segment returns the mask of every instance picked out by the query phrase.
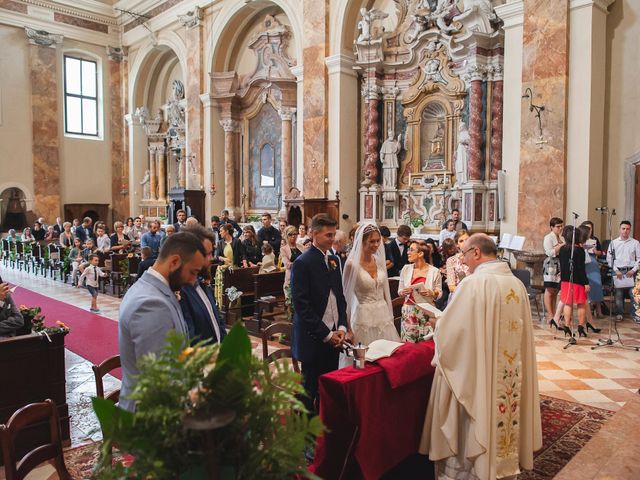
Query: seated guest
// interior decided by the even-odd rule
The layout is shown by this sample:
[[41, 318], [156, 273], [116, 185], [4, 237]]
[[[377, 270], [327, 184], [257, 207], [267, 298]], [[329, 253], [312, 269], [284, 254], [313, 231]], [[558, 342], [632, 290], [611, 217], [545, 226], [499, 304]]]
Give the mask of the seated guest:
[[429, 238], [425, 240], [430, 249], [431, 255], [431, 264], [437, 268], [441, 268], [444, 264], [442, 257], [435, 242], [434, 238]]
[[453, 208], [450, 218], [445, 221], [442, 226], [442, 230], [447, 228], [447, 224], [449, 220], [453, 220], [454, 222], [454, 228], [456, 231], [461, 229], [468, 230], [467, 225], [463, 222], [460, 219], [460, 212], [458, 208], [454, 209]]
[[298, 228], [298, 232], [297, 241], [299, 251], [303, 251], [311, 244], [311, 240], [308, 235], [307, 226], [303, 223], [301, 223]]
[[144, 273], [149, 268], [154, 264], [156, 260], [151, 257], [151, 248], [147, 246], [141, 248], [141, 260], [138, 266], [137, 273], [137, 278], [141, 278]]
[[131, 233], [134, 228], [134, 220], [132, 217], [128, 217], [125, 223], [123, 232], [128, 238], [132, 239]]
[[58, 238], [64, 229], [64, 225], [60, 217], [56, 217], [56, 222], [53, 226], [54, 229], [57, 234]]
[[31, 233], [31, 229], [27, 226], [23, 231], [22, 235], [21, 236], [21, 241], [25, 243], [30, 243], [35, 242], [35, 238], [34, 237]]
[[411, 235], [411, 228], [406, 225], [400, 225], [397, 230], [395, 240], [391, 241], [390, 246], [393, 256], [393, 265], [388, 274], [391, 277], [398, 276], [400, 272], [409, 261], [408, 258], [408, 245]]
[[180, 209], [176, 212], [176, 216], [177, 220], [173, 225], [174, 227], [176, 232], [179, 232], [182, 226], [185, 226], [186, 222], [187, 216], [186, 212], [182, 209]]
[[144, 214], [140, 214], [138, 217], [140, 220], [141, 235], [149, 231], [149, 225]]
[[496, 261], [496, 245], [491, 238], [483, 234], [474, 234], [465, 242], [463, 250], [464, 260], [472, 274], [460, 286], [457, 293], [435, 326], [435, 355], [432, 362], [436, 367], [419, 452], [435, 462], [435, 478], [468, 479], [517, 478], [520, 468], [533, 469], [533, 452], [542, 448], [542, 432], [535, 346], [530, 307], [526, 288], [511, 272], [508, 263]]
[[167, 332], [176, 331], [185, 336], [185, 344], [189, 329], [184, 321], [182, 310], [174, 292], [179, 290], [185, 285], [196, 283], [198, 273], [209, 263], [202, 242], [195, 236], [189, 233], [176, 233], [167, 240], [156, 262], [127, 292], [121, 304], [118, 326], [119, 349], [122, 366], [122, 383], [119, 406], [128, 411], [135, 411], [135, 401], [129, 398], [136, 386], [138, 373], [138, 364], [141, 357], [149, 353], [158, 353], [165, 348]]
[[79, 266], [83, 263], [83, 259], [82, 255], [83, 249], [81, 242], [79, 238], [74, 238], [73, 241], [72, 247], [69, 252], [67, 257], [70, 262], [71, 268], [71, 273], [72, 285], [75, 285], [77, 277]]
[[151, 258], [155, 259], [158, 258], [160, 248], [160, 244], [162, 239], [162, 235], [159, 231], [160, 227], [160, 223], [156, 220], [155, 220], [150, 223], [150, 230], [142, 235], [140, 243], [141, 247], [149, 246], [151, 250]]
[[42, 227], [41, 223], [37, 221], [35, 222], [34, 223], [34, 227], [32, 231], [33, 238], [37, 241], [41, 241], [45, 239], [46, 232]]
[[382, 241], [384, 246], [385, 256], [385, 263], [388, 275], [389, 270], [393, 268], [393, 254], [391, 250], [391, 242], [394, 241], [390, 239], [391, 235], [389, 228], [385, 226], [379, 227], [379, 231], [382, 237]]
[[210, 226], [210, 230], [213, 232], [216, 237], [216, 245], [219, 240], [219, 228], [221, 224], [220, 218], [218, 216], [214, 215], [211, 217]]
[[223, 224], [220, 228], [220, 232], [221, 240], [217, 243], [215, 254], [216, 260], [224, 265], [239, 267], [242, 267], [244, 256], [242, 242], [238, 239], [233, 237], [233, 227], [229, 224]]
[[263, 255], [261, 263], [259, 272], [260, 274], [264, 273], [268, 273], [272, 272], [276, 270], [275, 259], [275, 255], [272, 248], [270, 244], [264, 244], [262, 248], [262, 253]]
[[96, 238], [97, 250], [103, 253], [109, 252], [111, 248], [111, 242], [109, 236], [106, 234], [104, 226], [101, 223], [96, 230]]
[[293, 226], [288, 226], [285, 231], [286, 244], [281, 247], [281, 253], [280, 257], [282, 261], [285, 271], [284, 288], [288, 287], [290, 283], [291, 268], [293, 263], [302, 253], [298, 247], [297, 239], [298, 233], [298, 229]]
[[232, 225], [234, 229], [234, 236], [239, 237], [242, 235], [242, 230], [238, 223], [231, 219], [230, 219], [228, 210], [225, 209], [221, 211], [221, 214], [219, 219], [219, 223], [227, 223]]
[[447, 238], [453, 239], [456, 233], [455, 226], [455, 222], [452, 220], [450, 220], [446, 222], [446, 227], [441, 230], [439, 236], [439, 244], [442, 245], [445, 239], [449, 239]]
[[252, 267], [257, 266], [261, 263], [262, 257], [262, 253], [261, 246], [258, 242], [254, 228], [252, 225], [246, 225], [243, 230], [243, 237], [242, 242], [244, 258], [243, 263], [243, 267]]
[[72, 221], [72, 234], [73, 232], [74, 236], [77, 236], [76, 230], [81, 226], [81, 223], [79, 219], [78, 218], [74, 218]]
[[18, 235], [17, 234], [15, 229], [9, 229], [7, 235], [6, 239], [11, 243], [14, 243], [20, 241], [20, 236]]
[[92, 225], [92, 219], [89, 217], [85, 217], [83, 220], [81, 225], [77, 228], [75, 233], [78, 238], [80, 238], [81, 242], [85, 244], [87, 240], [94, 237], [94, 233], [91, 227]]
[[8, 337], [15, 336], [16, 332], [24, 326], [24, 320], [18, 308], [11, 297], [9, 284], [3, 283], [0, 277], [0, 337]]
[[73, 246], [73, 242], [74, 236], [72, 230], [72, 224], [69, 222], [64, 222], [62, 232], [60, 233], [59, 240], [60, 245], [65, 248], [69, 248]]
[[442, 278], [438, 269], [429, 264], [429, 248], [424, 240], [414, 240], [409, 243], [408, 252], [408, 259], [410, 263], [405, 266], [400, 273], [400, 278], [397, 295], [406, 297], [402, 310], [401, 337], [404, 341], [417, 343], [423, 341], [430, 330], [429, 317], [426, 312], [416, 304], [427, 303], [433, 304], [442, 294]]
[[285, 230], [288, 225], [287, 221], [283, 219], [279, 220], [279, 229], [281, 240], [281, 245], [284, 245], [286, 241], [285, 236]]
[[54, 225], [49, 225], [47, 228], [46, 235], [45, 233], [44, 241], [50, 243], [54, 241], [54, 240], [58, 238], [58, 235], [53, 226]]
[[131, 241], [126, 233], [124, 233], [125, 228], [123, 223], [119, 221], [114, 223], [114, 232], [110, 238], [111, 251], [118, 253], [122, 253], [126, 250], [131, 246]]
[[134, 224], [128, 235], [131, 240], [136, 244], [139, 244], [142, 236], [145, 232], [142, 227], [142, 220], [137, 216], [134, 220]]
[[272, 217], [268, 212], [262, 214], [261, 220], [263, 225], [257, 233], [258, 242], [263, 245], [266, 243], [270, 244], [276, 256], [279, 255], [281, 244], [281, 234], [279, 230], [272, 225]]
[[168, 238], [175, 233], [175, 227], [172, 225], [168, 225], [165, 229], [165, 236], [164, 234], [161, 240], [160, 247], [161, 249], [162, 247]]
[[108, 230], [104, 221], [98, 221], [93, 225], [94, 239], [97, 239], [98, 231], [101, 227], [107, 235], [108, 237]]
[[446, 268], [447, 270], [446, 279], [450, 295], [453, 295], [458, 285], [469, 273], [468, 267], [464, 262], [464, 256], [462, 248], [469, 235], [466, 230], [460, 230], [454, 235], [454, 240], [458, 253], [448, 258], [446, 262]]

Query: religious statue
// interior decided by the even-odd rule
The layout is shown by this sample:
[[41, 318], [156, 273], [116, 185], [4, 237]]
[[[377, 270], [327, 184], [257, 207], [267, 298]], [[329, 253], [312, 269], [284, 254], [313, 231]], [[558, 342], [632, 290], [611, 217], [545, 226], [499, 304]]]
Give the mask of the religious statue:
[[457, 29], [451, 22], [447, 23], [450, 14], [450, 10], [455, 7], [455, 3], [450, 0], [438, 0], [436, 8], [428, 15], [425, 17], [433, 24], [435, 24], [442, 33], [452, 33], [457, 31]]
[[455, 158], [455, 163], [456, 185], [459, 186], [467, 182], [468, 152], [470, 140], [469, 130], [464, 122], [460, 122], [458, 131], [456, 155]]
[[395, 189], [397, 182], [397, 171], [399, 167], [398, 155], [402, 148], [401, 140], [402, 134], [398, 135], [397, 139], [394, 139], [392, 131], [390, 131], [387, 138], [383, 144], [380, 151], [380, 157], [382, 162], [383, 172], [383, 188], [388, 189]]
[[140, 184], [143, 188], [143, 200], [149, 200], [150, 198], [150, 173], [149, 169], [147, 169], [143, 178]]
[[494, 11], [490, 0], [465, 0], [464, 5], [464, 10], [461, 14], [454, 17], [453, 21], [461, 21], [465, 26], [468, 31], [483, 33], [493, 33], [501, 21]]
[[380, 10], [376, 9], [367, 10], [364, 7], [360, 9], [361, 19], [358, 23], [358, 26], [360, 33], [357, 39], [357, 43], [365, 43], [377, 40], [379, 39], [384, 31], [384, 27], [380, 30], [373, 26], [374, 21], [383, 19], [388, 17], [388, 14]]
[[438, 123], [437, 129], [431, 141], [430, 139], [430, 156], [442, 156], [444, 152], [443, 153], [444, 130], [442, 123]]
[[170, 126], [178, 127], [184, 127], [185, 121], [185, 115], [184, 108], [180, 105], [180, 101], [184, 98], [185, 92], [183, 83], [179, 80], [175, 79], [172, 84], [172, 97], [169, 101], [168, 108], [167, 107]]

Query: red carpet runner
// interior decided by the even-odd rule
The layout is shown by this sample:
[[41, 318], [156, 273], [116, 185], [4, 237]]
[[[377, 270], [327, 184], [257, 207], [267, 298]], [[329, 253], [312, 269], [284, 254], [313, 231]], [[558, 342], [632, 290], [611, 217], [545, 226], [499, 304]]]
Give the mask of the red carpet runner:
[[[12, 295], [15, 302], [18, 306], [22, 304], [31, 307], [40, 306], [45, 317], [45, 326], [53, 326], [58, 319], [63, 322], [70, 328], [70, 332], [65, 339], [65, 347], [94, 364], [98, 364], [109, 357], [118, 354], [118, 327], [117, 322], [74, 306], [39, 294], [19, 286]], [[120, 379], [121, 374], [119, 369], [111, 373]]]

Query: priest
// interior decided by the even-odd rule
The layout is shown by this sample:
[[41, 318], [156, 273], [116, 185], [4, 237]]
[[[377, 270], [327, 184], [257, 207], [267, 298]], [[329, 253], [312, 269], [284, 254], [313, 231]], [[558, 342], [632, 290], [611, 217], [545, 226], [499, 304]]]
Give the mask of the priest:
[[533, 469], [533, 452], [542, 447], [542, 434], [536, 362], [530, 305], [525, 287], [511, 272], [508, 264], [496, 259], [496, 244], [485, 234], [474, 234], [466, 241], [462, 251], [463, 257], [472, 274], [464, 279], [457, 288], [455, 297], [437, 322], [434, 335], [436, 350], [433, 362], [436, 367], [419, 453], [426, 454], [435, 462], [436, 478], [443, 479], [455, 478], [488, 479], [515, 477], [521, 469]]

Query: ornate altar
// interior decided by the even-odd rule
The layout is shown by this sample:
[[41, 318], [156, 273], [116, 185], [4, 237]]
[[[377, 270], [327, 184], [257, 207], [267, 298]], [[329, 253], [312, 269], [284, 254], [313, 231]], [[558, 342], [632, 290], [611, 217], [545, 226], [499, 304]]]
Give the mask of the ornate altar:
[[291, 35], [290, 28], [271, 15], [266, 15], [257, 34], [250, 40], [248, 48], [255, 52], [256, 63], [252, 73], [239, 76], [236, 71], [211, 73], [213, 94], [221, 113], [221, 124], [225, 133], [225, 170], [224, 174], [225, 196], [225, 206], [234, 217], [267, 212], [284, 214], [282, 201], [291, 189], [293, 165], [295, 161], [293, 146], [296, 105], [296, 78], [290, 69], [296, 63], [286, 55]]
[[474, 231], [496, 232], [499, 228], [497, 213], [497, 173], [501, 169], [503, 41], [501, 22], [493, 10], [490, 0], [396, 0], [397, 25], [393, 31], [385, 32], [379, 25], [389, 14], [378, 10], [361, 9], [360, 34], [354, 44], [356, 63], [362, 82], [363, 167], [360, 194], [360, 219], [377, 221], [392, 227], [421, 219], [428, 231], [438, 232], [453, 208], [459, 208], [464, 222]]

